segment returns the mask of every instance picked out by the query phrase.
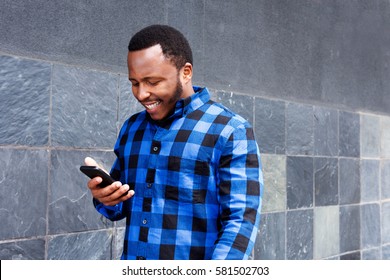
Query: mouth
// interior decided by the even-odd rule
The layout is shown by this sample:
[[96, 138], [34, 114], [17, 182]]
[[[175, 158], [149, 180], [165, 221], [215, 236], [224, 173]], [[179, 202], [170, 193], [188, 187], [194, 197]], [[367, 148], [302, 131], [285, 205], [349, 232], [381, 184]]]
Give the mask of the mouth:
[[144, 107], [148, 110], [152, 110], [154, 109], [161, 104], [161, 101], [157, 101], [152, 103], [147, 104], [143, 104]]

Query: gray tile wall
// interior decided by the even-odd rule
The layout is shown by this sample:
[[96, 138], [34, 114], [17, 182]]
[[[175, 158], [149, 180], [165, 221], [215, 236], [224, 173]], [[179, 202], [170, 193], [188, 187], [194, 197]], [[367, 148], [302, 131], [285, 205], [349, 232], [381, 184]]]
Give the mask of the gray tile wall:
[[[0, 221], [0, 259], [118, 259], [121, 251], [124, 222], [113, 223], [101, 217], [93, 207], [90, 194], [86, 187], [86, 178], [77, 170], [86, 155], [94, 156], [108, 169], [114, 160], [112, 150], [120, 124], [130, 115], [142, 109], [132, 97], [126, 75], [0, 54], [0, 206]], [[345, 111], [327, 107], [266, 98], [212, 88], [213, 98], [252, 121], [262, 154], [265, 183], [263, 214], [252, 259], [390, 259], [390, 156], [390, 116]]]

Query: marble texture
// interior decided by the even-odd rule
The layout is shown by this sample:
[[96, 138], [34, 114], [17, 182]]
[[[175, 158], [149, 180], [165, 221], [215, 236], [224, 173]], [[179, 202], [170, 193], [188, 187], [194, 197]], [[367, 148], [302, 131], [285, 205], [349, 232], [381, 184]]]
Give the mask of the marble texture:
[[33, 236], [45, 236], [47, 220], [46, 214], [48, 191], [48, 153], [46, 150], [4, 149], [0, 149], [0, 214], [1, 227], [0, 228], [0, 240], [32, 237]]
[[286, 259], [291, 260], [304, 260], [313, 259], [313, 218], [314, 220], [313, 210], [309, 209], [306, 210], [288, 211], [286, 217], [287, 232], [286, 249]]
[[[125, 223], [122, 224], [124, 225], [119, 226], [118, 222], [116, 222], [115, 232], [113, 246], [113, 259], [116, 260], [120, 260], [123, 250], [124, 243], [125, 227]], [[125, 222], [125, 220], [122, 221]]]
[[380, 198], [380, 160], [374, 160], [362, 159], [360, 162], [360, 171], [361, 193], [361, 202], [367, 202], [378, 201]]
[[360, 152], [362, 157], [378, 158], [380, 155], [380, 151], [381, 147], [380, 144], [381, 138], [380, 121], [380, 117], [372, 115], [361, 114], [360, 119], [361, 124], [360, 133], [360, 139], [361, 143], [360, 148]]
[[390, 159], [386, 160], [382, 160], [381, 163], [381, 198], [382, 200], [389, 199], [390, 197]]
[[249, 121], [252, 126], [254, 125], [254, 117], [253, 119], [254, 111], [254, 100], [255, 100], [253, 96], [239, 95], [232, 92], [218, 91], [215, 94], [216, 98], [215, 101], [222, 104], [237, 114]]
[[327, 156], [338, 156], [338, 110], [326, 108], [314, 106], [314, 155]]
[[112, 223], [98, 213], [92, 203], [92, 197], [87, 185], [88, 177], [79, 171], [79, 166], [83, 164], [83, 161], [86, 156], [90, 156], [94, 158], [108, 170], [115, 159], [113, 153], [105, 152], [84, 152], [57, 150], [52, 152], [51, 157], [51, 176], [50, 180], [51, 194], [49, 204], [49, 219], [48, 228], [50, 234], [59, 234], [100, 229], [112, 227]]
[[262, 212], [284, 211], [286, 208], [286, 156], [276, 155], [263, 154], [262, 159], [264, 182], [264, 187], [265, 185], [263, 196]]
[[0, 243], [0, 260], [45, 260], [45, 240], [40, 238], [41, 239], [36, 239], [20, 241], [8, 242], [4, 243]]
[[112, 148], [115, 144], [117, 132], [117, 119], [118, 79], [118, 75], [79, 68], [57, 65], [53, 66], [52, 91], [52, 117], [51, 134], [53, 146], [81, 147], [96, 148]]
[[314, 143], [314, 125], [313, 108], [312, 106], [304, 105], [293, 103], [288, 103], [286, 109], [286, 151], [287, 155], [313, 155]]
[[382, 116], [381, 119], [381, 152], [380, 154], [382, 158], [390, 158], [390, 117], [388, 116]]
[[314, 194], [315, 202], [315, 206], [320, 206], [337, 205], [339, 201], [338, 175], [338, 158], [314, 158], [314, 186], [315, 196]]
[[0, 55], [0, 127], [1, 131], [0, 136], [0, 145], [15, 145], [44, 146], [48, 144], [49, 138], [49, 117], [50, 95], [51, 64], [44, 62], [37, 61], [8, 56], [4, 56]]
[[109, 260], [112, 256], [112, 245], [113, 232], [110, 230], [105, 230], [101, 231], [97, 231], [85, 232], [63, 235], [50, 236], [48, 240], [48, 254], [47, 258], [50, 260]]
[[361, 252], [359, 251], [355, 251], [357, 252], [352, 252], [345, 254], [344, 254], [340, 256], [340, 260], [360, 260], [361, 258]]
[[261, 260], [285, 260], [285, 247], [286, 241], [285, 237], [286, 231], [286, 216], [285, 212], [275, 212], [275, 213], [262, 214], [261, 222], [254, 250], [254, 259]]
[[341, 205], [359, 203], [360, 201], [361, 189], [360, 184], [360, 162], [358, 159], [350, 158], [339, 158], [339, 181], [340, 203]]
[[381, 252], [380, 248], [372, 248], [374, 249], [363, 250], [361, 253], [361, 259], [364, 260], [381, 260]]
[[290, 209], [304, 208], [313, 206], [314, 199], [313, 196], [313, 158], [307, 157], [297, 157], [287, 156], [287, 173], [286, 177], [287, 183], [287, 208]]
[[377, 203], [373, 204], [365, 204], [361, 206], [361, 245], [362, 249], [366, 249], [381, 246], [381, 232], [380, 209], [380, 205]]
[[329, 206], [327, 207], [316, 207], [314, 210], [314, 259], [324, 259], [333, 256], [338, 255], [339, 251], [340, 244], [339, 221], [339, 206]]
[[382, 259], [385, 260], [390, 260], [390, 245], [384, 245], [382, 248]]
[[360, 157], [360, 116], [355, 113], [340, 111], [339, 114], [339, 156], [348, 157]]
[[360, 249], [361, 229], [360, 210], [360, 206], [356, 205], [351, 206], [340, 206], [340, 253], [344, 253], [352, 251], [358, 250]]
[[390, 202], [383, 202], [381, 208], [381, 218], [382, 216], [381, 223], [382, 221], [381, 228], [381, 240], [382, 244], [386, 244], [390, 243]]
[[261, 152], [263, 153], [278, 154], [284, 154], [286, 149], [286, 139], [285, 102], [279, 101], [269, 100], [261, 98], [255, 98], [255, 132]]

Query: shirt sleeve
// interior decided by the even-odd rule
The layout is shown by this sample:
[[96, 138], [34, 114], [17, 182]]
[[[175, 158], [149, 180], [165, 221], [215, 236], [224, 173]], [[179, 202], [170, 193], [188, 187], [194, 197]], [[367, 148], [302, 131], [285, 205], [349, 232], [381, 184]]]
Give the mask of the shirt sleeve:
[[[97, 211], [101, 214], [107, 218], [112, 221], [116, 221], [124, 218], [125, 217], [123, 209], [124, 205], [124, 203], [122, 202], [116, 205], [112, 206], [107, 206], [102, 203], [96, 199], [93, 199], [93, 203]], [[119, 160], [117, 159], [114, 164], [112, 168], [110, 173], [112, 177], [116, 180], [120, 180], [120, 171]]]
[[213, 254], [212, 259], [248, 259], [253, 249], [260, 221], [261, 202], [263, 187], [263, 181], [259, 148], [254, 138], [253, 128], [242, 125], [234, 130], [230, 136], [223, 150], [219, 163], [218, 173], [219, 181], [218, 179], [219, 191], [218, 196], [220, 204], [221, 222], [221, 228]]

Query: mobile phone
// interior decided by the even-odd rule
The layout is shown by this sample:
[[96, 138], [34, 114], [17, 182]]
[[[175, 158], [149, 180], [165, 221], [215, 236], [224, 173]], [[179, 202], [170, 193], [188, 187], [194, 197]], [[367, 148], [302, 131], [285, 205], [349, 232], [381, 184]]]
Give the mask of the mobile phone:
[[101, 177], [103, 181], [97, 186], [101, 187], [105, 187], [115, 182], [115, 181], [111, 176], [101, 169], [96, 166], [80, 166], [80, 171], [82, 172], [90, 178]]

